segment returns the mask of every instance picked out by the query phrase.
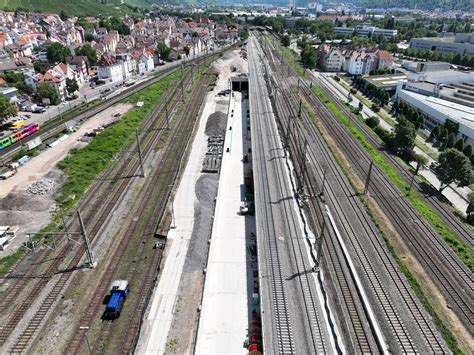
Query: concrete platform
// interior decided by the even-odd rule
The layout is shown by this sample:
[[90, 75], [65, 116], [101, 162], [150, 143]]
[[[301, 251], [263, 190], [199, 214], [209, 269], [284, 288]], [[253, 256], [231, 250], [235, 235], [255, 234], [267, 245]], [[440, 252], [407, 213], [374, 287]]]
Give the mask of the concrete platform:
[[247, 337], [247, 332], [249, 321], [249, 309], [252, 305], [250, 296], [253, 291], [252, 271], [247, 254], [247, 246], [246, 235], [252, 232], [248, 219], [254, 217], [242, 216], [238, 214], [243, 199], [244, 167], [242, 160], [246, 144], [242, 139], [246, 129], [242, 124], [244, 119], [242, 109], [246, 116], [246, 101], [241, 106], [242, 94], [236, 91], [231, 100], [219, 184], [210, 249], [201, 315], [196, 346], [196, 354], [248, 353], [243, 344]]

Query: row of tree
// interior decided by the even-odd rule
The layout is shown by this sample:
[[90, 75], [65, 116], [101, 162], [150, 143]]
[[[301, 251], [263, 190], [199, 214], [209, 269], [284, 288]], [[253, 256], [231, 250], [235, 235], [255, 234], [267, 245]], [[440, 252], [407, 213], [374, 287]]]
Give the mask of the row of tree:
[[379, 88], [372, 84], [366, 84], [364, 79], [360, 76], [355, 76], [352, 83], [355, 88], [362, 91], [363, 93], [382, 107], [388, 104], [389, 100], [390, 100], [390, 96], [388, 92]]
[[[416, 154], [413, 150], [415, 145], [416, 133], [415, 125], [402, 116], [398, 118], [393, 134], [378, 126], [379, 121], [377, 117], [371, 117], [366, 120], [366, 124], [370, 127], [384, 140], [386, 147], [396, 154], [401, 156], [408, 161], [417, 161], [417, 166], [415, 172], [415, 176], [421, 167], [427, 164], [428, 160], [425, 156]], [[447, 187], [453, 183], [460, 187], [469, 186], [473, 181], [473, 175], [470, 160], [465, 154], [457, 149], [452, 148], [448, 148], [440, 154], [438, 161], [433, 164], [432, 169], [435, 174], [441, 183], [439, 190], [441, 192]]]

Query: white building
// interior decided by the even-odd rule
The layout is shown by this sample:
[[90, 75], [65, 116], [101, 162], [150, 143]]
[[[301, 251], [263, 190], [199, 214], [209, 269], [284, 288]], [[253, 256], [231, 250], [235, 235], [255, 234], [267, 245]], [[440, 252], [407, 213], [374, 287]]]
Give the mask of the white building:
[[426, 124], [431, 130], [437, 125], [443, 125], [448, 119], [459, 124], [458, 138], [462, 138], [466, 144], [474, 144], [474, 108], [454, 101], [453, 100], [461, 101], [460, 98], [446, 96], [439, 93], [439, 89], [429, 95], [423, 88], [423, 83], [419, 84], [419, 92], [414, 91], [416, 84], [411, 84], [405, 81], [399, 81], [396, 93], [396, 98], [419, 110], [427, 116]]
[[122, 62], [118, 60], [114, 57], [109, 55], [104, 54], [100, 59], [97, 64], [98, 68], [98, 78], [101, 80], [107, 80], [113, 82], [124, 81]]

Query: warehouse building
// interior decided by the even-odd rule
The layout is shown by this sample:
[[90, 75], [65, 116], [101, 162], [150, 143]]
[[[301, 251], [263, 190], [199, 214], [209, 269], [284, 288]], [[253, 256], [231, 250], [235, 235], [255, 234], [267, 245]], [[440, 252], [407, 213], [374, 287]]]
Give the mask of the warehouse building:
[[438, 52], [447, 54], [450, 53], [453, 55], [460, 54], [465, 54], [474, 55], [474, 33], [460, 33], [450, 36], [445, 37], [427, 38], [412, 38], [410, 41], [410, 47], [419, 50]]
[[396, 98], [417, 109], [427, 116], [426, 125], [431, 131], [437, 125], [443, 125], [447, 119], [459, 123], [458, 138], [462, 138], [467, 144], [474, 144], [474, 85], [469, 83], [455, 84], [450, 85], [425, 82], [415, 82], [399, 81], [396, 93]]

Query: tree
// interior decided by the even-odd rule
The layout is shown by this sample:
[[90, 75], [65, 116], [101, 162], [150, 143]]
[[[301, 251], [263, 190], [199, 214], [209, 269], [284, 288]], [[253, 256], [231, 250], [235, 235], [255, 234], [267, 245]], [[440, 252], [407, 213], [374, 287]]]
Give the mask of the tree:
[[458, 140], [454, 146], [454, 148], [461, 152], [463, 152], [464, 148], [464, 140], [462, 138], [458, 139]]
[[3, 94], [0, 94], [0, 123], [4, 121], [10, 117], [15, 116], [17, 115], [18, 111], [17, 107], [14, 104], [10, 103], [10, 99]]
[[474, 220], [474, 192], [470, 192], [468, 196], [469, 202], [466, 212], [467, 216], [467, 219], [471, 224]]
[[77, 82], [76, 79], [72, 79], [68, 78], [66, 80], [66, 87], [67, 91], [70, 95], [75, 93], [75, 92], [79, 90], [79, 87]]
[[46, 83], [42, 83], [37, 86], [36, 98], [39, 100], [46, 99], [44, 98], [49, 99], [51, 104], [53, 105], [57, 105], [61, 102], [56, 91], [52, 86]]
[[104, 21], [102, 19], [99, 23], [100, 28], [101, 27], [105, 27], [108, 31], [113, 30], [117, 30], [120, 35], [129, 35], [130, 33], [130, 28], [120, 19], [116, 17], [110, 17], [110, 18]]
[[399, 118], [396, 126], [394, 132], [394, 136], [392, 140], [392, 147], [398, 152], [403, 152], [409, 150], [413, 148], [415, 144], [416, 132], [414, 125], [410, 122], [403, 118]]
[[171, 52], [171, 49], [164, 43], [162, 42], [158, 44], [158, 51], [160, 55], [160, 57], [163, 61], [167, 61]]
[[463, 151], [463, 153], [466, 157], [470, 158], [472, 156], [473, 150], [472, 145], [466, 145]]
[[90, 34], [86, 34], [84, 38], [86, 42], [91, 42], [95, 40], [95, 39], [94, 35], [93, 35], [89, 33]]
[[62, 21], [66, 21], [68, 19], [68, 15], [66, 14], [64, 10], [61, 10], [60, 15], [60, 17]]
[[33, 63], [33, 67], [35, 71], [40, 73], [43, 74], [51, 67], [49, 65], [41, 61], [38, 60]]
[[317, 60], [317, 55], [316, 50], [312, 47], [309, 45], [307, 43], [301, 53], [301, 59], [304, 66], [308, 68], [312, 68], [315, 67]]
[[80, 47], [75, 50], [76, 55], [82, 56], [86, 56], [88, 59], [90, 65], [93, 66], [96, 64], [98, 59], [96, 50], [92, 48], [89, 44], [84, 44], [84, 45]]
[[456, 138], [454, 133], [450, 133], [448, 136], [446, 144], [447, 149], [448, 148], [453, 148], [456, 142]]
[[450, 148], [440, 154], [438, 162], [434, 166], [433, 171], [440, 181], [441, 183], [439, 190], [441, 192], [452, 183], [455, 182], [459, 188], [469, 185], [472, 181], [472, 171], [469, 159], [462, 153], [455, 149]]
[[433, 139], [436, 139], [438, 141], [440, 138], [441, 131], [441, 127], [438, 125], [436, 126], [435, 126], [433, 130], [432, 130], [428, 139], [428, 141], [433, 141]]
[[375, 116], [371, 116], [365, 120], [366, 125], [370, 127], [370, 128], [374, 128], [379, 125], [380, 120], [379, 119], [379, 118]]
[[417, 163], [416, 169], [415, 170], [414, 175], [417, 175], [421, 167], [426, 167], [429, 161], [429, 160], [426, 156], [422, 154], [418, 154], [415, 159]]
[[53, 63], [64, 62], [66, 57], [71, 55], [70, 49], [66, 47], [59, 43], [54, 43], [50, 45], [49, 45], [47, 49], [47, 57], [49, 61]]
[[445, 128], [441, 128], [441, 132], [439, 138], [439, 139], [441, 142], [445, 142], [447, 138], [449, 133], [447, 129]]
[[281, 39], [281, 43], [284, 47], [288, 47], [290, 44], [291, 43], [290, 38], [288, 35], [283, 35]]

